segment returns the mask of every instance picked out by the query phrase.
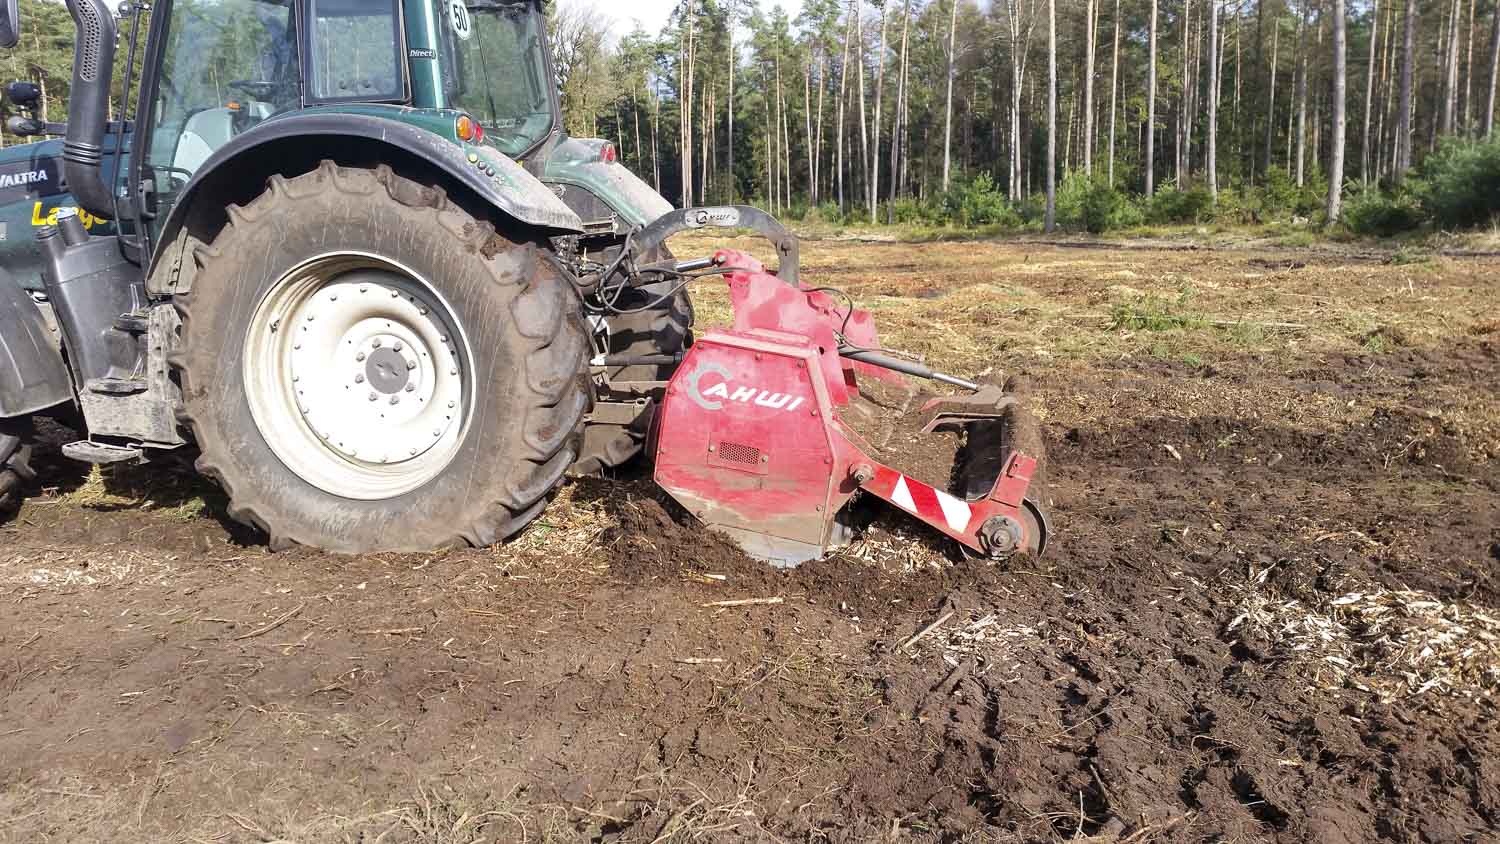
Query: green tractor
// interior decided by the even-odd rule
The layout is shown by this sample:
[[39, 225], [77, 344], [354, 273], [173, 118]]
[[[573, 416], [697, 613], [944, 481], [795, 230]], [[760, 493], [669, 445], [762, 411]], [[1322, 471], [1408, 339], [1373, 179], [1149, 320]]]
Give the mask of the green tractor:
[[[569, 138], [563, 131], [541, 0], [170, 0], [124, 5], [117, 19], [102, 0], [66, 0], [78, 32], [67, 125], [13, 117], [16, 130], [66, 136], [0, 162], [0, 181], [36, 227], [34, 241], [10, 223], [0, 268], [0, 500], [14, 497], [31, 472], [28, 458], [34, 417], [61, 416], [86, 433], [62, 453], [85, 462], [147, 461], [195, 444], [198, 469], [225, 488], [232, 517], [266, 531], [274, 546], [299, 544], [350, 553], [491, 543], [515, 533], [536, 516], [565, 474], [606, 471], [640, 452], [654, 404], [690, 338], [684, 271], [661, 246], [635, 250], [630, 235], [670, 213], [672, 206], [619, 163], [611, 143]], [[123, 121], [108, 121], [117, 41], [127, 50], [125, 89], [138, 107]], [[14, 46], [20, 30], [15, 0], [0, 0], [0, 46]]]

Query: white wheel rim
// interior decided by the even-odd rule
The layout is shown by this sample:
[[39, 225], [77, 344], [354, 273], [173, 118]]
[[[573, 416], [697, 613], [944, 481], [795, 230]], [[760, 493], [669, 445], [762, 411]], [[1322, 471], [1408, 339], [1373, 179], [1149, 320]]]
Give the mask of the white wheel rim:
[[325, 492], [352, 500], [382, 500], [405, 494], [431, 481], [452, 461], [463, 440], [473, 402], [469, 344], [449, 306], [429, 283], [409, 270], [377, 256], [341, 253], [314, 258], [285, 274], [271, 288], [255, 311], [245, 338], [243, 374], [248, 404], [254, 421], [271, 450], [294, 474]]

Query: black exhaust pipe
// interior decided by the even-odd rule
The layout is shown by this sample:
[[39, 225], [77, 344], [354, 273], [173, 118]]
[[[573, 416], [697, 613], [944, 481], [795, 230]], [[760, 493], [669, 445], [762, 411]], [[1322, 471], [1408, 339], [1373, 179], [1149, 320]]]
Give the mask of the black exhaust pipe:
[[96, 217], [112, 219], [115, 213], [112, 187], [104, 182], [101, 173], [104, 134], [107, 126], [116, 43], [116, 21], [103, 0], [67, 0], [67, 6], [75, 23], [76, 35], [72, 86], [70, 93], [69, 116], [64, 145], [64, 175], [67, 187], [82, 208]]

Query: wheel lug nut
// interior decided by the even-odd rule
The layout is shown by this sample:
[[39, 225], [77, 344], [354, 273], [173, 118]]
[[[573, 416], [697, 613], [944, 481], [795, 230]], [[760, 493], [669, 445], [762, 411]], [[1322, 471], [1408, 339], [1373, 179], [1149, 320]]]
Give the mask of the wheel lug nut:
[[369, 395], [369, 401], [373, 402], [378, 399], [378, 395], [372, 391]]
[[429, 312], [426, 307], [419, 307], [419, 314], [426, 316]]
[[415, 388], [415, 384], [408, 383], [405, 388], [405, 391], [409, 393], [414, 392]]
[[360, 374], [357, 374], [354, 379], [355, 383], [363, 383], [365, 379], [364, 375]]
[[359, 292], [364, 293], [368, 290], [367, 286], [363, 285], [362, 284], [359, 288]]
[[398, 405], [400, 400], [398, 396], [392, 396], [389, 403], [392, 405]]
[[448, 408], [452, 408], [456, 407], [456, 402], [454, 401], [449, 401], [447, 404]]
[[377, 338], [372, 341], [372, 346], [375, 348], [379, 348], [383, 345], [381, 339]]
[[306, 318], [307, 321], [313, 321], [315, 315], [313, 314], [308, 314]]
[[408, 371], [414, 370], [418, 367], [416, 361], [412, 360], [407, 360], [407, 367]]
[[366, 358], [366, 353], [362, 352], [357, 353], [355, 358], [357, 362], [363, 362]]
[[398, 341], [393, 344], [392, 350], [398, 352], [403, 351], [403, 342]]
[[395, 290], [391, 290], [390, 293], [392, 298], [399, 298], [399, 292]]

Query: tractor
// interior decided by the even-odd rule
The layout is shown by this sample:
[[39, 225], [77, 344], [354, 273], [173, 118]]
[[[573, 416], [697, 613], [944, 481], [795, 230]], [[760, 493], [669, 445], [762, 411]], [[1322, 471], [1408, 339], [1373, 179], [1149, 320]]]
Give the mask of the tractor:
[[[537, 516], [567, 474], [601, 474], [649, 449], [660, 485], [700, 519], [771, 563], [790, 565], [823, 555], [848, 539], [842, 512], [862, 492], [890, 501], [982, 556], [1042, 550], [1048, 523], [1030, 488], [1037, 460], [1016, 446], [1014, 396], [936, 372], [881, 348], [867, 313], [799, 280], [796, 239], [768, 215], [749, 207], [675, 209], [621, 164], [610, 142], [569, 138], [563, 127], [541, 0], [170, 0], [122, 4], [118, 19], [101, 0], [66, 0], [77, 31], [67, 124], [12, 117], [12, 131], [63, 138], [10, 150], [0, 163], [1, 214], [10, 232], [0, 253], [0, 499], [16, 497], [33, 475], [29, 460], [35, 417], [61, 417], [84, 434], [61, 452], [85, 463], [153, 462], [190, 447], [198, 469], [227, 492], [229, 516], [264, 531], [273, 548], [300, 544], [348, 554], [490, 544], [515, 534]], [[900, 373], [948, 382], [973, 394], [934, 400], [929, 428], [964, 428], [986, 478], [955, 495], [888, 468], [849, 421], [862, 378], [901, 381]], [[678, 262], [666, 245], [673, 233], [710, 227], [756, 230], [774, 244], [780, 265], [773, 271], [738, 251]], [[693, 338], [689, 284], [705, 277], [725, 281], [735, 304], [735, 326]], [[14, 47], [22, 27], [15, 0], [0, 0], [0, 46]], [[116, 47], [127, 49], [121, 101], [111, 108]], [[35, 91], [13, 82], [11, 101], [34, 107]]]

